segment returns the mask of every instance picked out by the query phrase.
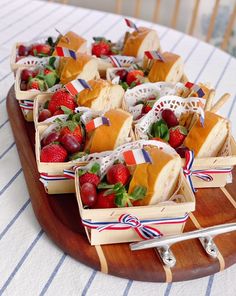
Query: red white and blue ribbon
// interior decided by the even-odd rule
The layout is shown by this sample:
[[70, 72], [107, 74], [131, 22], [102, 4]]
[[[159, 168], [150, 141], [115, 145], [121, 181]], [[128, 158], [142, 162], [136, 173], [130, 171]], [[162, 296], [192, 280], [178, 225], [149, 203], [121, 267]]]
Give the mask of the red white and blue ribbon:
[[75, 96], [83, 90], [86, 89], [91, 89], [91, 87], [85, 80], [81, 79], [76, 79], [66, 84], [65, 87], [70, 93], [73, 96]]
[[113, 66], [119, 68], [127, 65], [128, 64], [133, 64], [135, 61], [135, 57], [129, 56], [112, 55], [111, 55], [107, 58], [109, 58]]
[[151, 51], [145, 51], [145, 55], [146, 55], [148, 59], [159, 60], [163, 62], [165, 62], [165, 61], [162, 55], [159, 51], [155, 50]]
[[92, 131], [98, 127], [103, 125], [110, 126], [110, 122], [109, 118], [105, 117], [101, 116], [103, 117], [98, 117], [88, 122], [85, 126], [87, 132], [91, 132]]
[[69, 169], [71, 170], [67, 169], [64, 169], [63, 172], [64, 172], [64, 176], [69, 179], [74, 179], [75, 177], [75, 169]]
[[68, 177], [64, 177], [66, 176], [64, 174], [60, 175], [50, 175], [46, 173], [40, 173], [40, 181], [44, 183], [46, 180], [46, 182], [49, 181], [53, 181], [68, 180]]
[[127, 165], [134, 165], [146, 163], [152, 163], [152, 160], [148, 152], [144, 149], [136, 149], [132, 150], [128, 150], [123, 152], [123, 156], [125, 161]]
[[24, 110], [33, 110], [33, 108], [34, 102], [29, 100], [22, 100], [24, 101], [20, 101], [19, 104], [20, 108]]
[[125, 21], [127, 26], [136, 30], [137, 32], [138, 30], [138, 28], [135, 23], [130, 20], [126, 18], [124, 19]]
[[92, 229], [96, 229], [100, 232], [106, 230], [121, 230], [134, 229], [137, 233], [142, 239], [149, 239], [159, 237], [163, 235], [159, 230], [155, 228], [150, 226], [150, 225], [173, 224], [185, 223], [188, 218], [188, 214], [182, 217], [170, 218], [151, 219], [145, 220], [140, 220], [136, 217], [132, 215], [126, 214], [122, 214], [119, 218], [117, 222], [93, 222], [90, 220], [82, 219], [82, 221], [83, 225], [87, 227]]
[[203, 90], [202, 89], [201, 87], [196, 84], [190, 82], [186, 82], [185, 85], [185, 87], [197, 93], [198, 95], [198, 97], [202, 98], [205, 94]]
[[213, 176], [212, 178], [211, 174], [218, 174], [231, 173], [232, 169], [232, 168], [213, 169], [197, 170], [191, 170], [194, 160], [194, 152], [192, 151], [187, 151], [185, 154], [186, 163], [183, 169], [183, 172], [188, 181], [189, 184], [191, 188], [194, 193], [196, 192], [196, 189], [194, 188], [191, 176], [194, 176], [199, 178], [207, 182], [213, 181]]
[[55, 52], [57, 56], [64, 57], [70, 57], [76, 60], [76, 52], [70, 49], [64, 47], [60, 47], [58, 45], [55, 49]]

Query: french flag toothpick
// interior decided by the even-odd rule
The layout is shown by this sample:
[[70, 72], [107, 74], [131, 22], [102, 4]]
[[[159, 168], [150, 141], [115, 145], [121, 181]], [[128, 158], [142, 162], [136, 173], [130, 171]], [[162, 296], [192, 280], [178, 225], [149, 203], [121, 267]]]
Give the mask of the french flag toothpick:
[[135, 23], [130, 20], [126, 18], [125, 19], [126, 25], [131, 28], [136, 29], [134, 30], [138, 31], [138, 28]]
[[85, 80], [81, 79], [76, 79], [66, 84], [65, 87], [70, 93], [73, 96], [75, 96], [80, 92], [85, 89], [91, 89], [91, 87]]
[[188, 81], [185, 85], [185, 87], [197, 93], [200, 98], [204, 96], [205, 94], [203, 90], [196, 84], [189, 82]]
[[58, 47], [58, 45], [55, 49], [56, 55], [62, 57], [70, 57], [76, 60], [76, 55], [75, 51], [69, 49], [64, 47]]
[[106, 117], [98, 117], [88, 122], [85, 127], [87, 132], [91, 132], [92, 131], [98, 127], [104, 125], [110, 126], [110, 122], [108, 118]]
[[148, 152], [144, 149], [135, 149], [133, 150], [128, 150], [124, 152], [123, 151], [123, 156], [125, 161], [127, 165], [134, 165], [146, 163], [152, 163], [152, 160]]
[[145, 55], [146, 55], [148, 59], [155, 60], [159, 60], [163, 62], [165, 62], [165, 61], [162, 55], [159, 51], [155, 50], [151, 51], [145, 51]]

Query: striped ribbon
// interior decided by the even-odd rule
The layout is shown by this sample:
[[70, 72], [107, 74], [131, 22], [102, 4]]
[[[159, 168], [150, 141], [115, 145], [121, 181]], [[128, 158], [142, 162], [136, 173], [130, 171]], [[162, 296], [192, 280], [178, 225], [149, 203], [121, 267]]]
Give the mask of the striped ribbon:
[[132, 215], [126, 214], [122, 214], [119, 218], [117, 222], [92, 222], [89, 220], [82, 219], [82, 221], [83, 225], [89, 228], [98, 230], [100, 232], [106, 230], [121, 230], [134, 229], [137, 233], [142, 239], [149, 239], [159, 237], [163, 235], [160, 231], [148, 225], [173, 224], [185, 223], [188, 218], [188, 214], [182, 217], [172, 218], [151, 219], [149, 220], [140, 220], [136, 217]]
[[29, 100], [22, 100], [24, 101], [20, 101], [19, 104], [20, 108], [26, 110], [33, 110], [33, 108], [34, 102]]
[[64, 175], [65, 177], [69, 179], [74, 179], [75, 177], [75, 169], [72, 169], [68, 170], [70, 169], [65, 169], [64, 171], [63, 169]]
[[56, 175], [50, 175], [46, 173], [40, 173], [40, 180], [41, 182], [50, 181], [54, 181], [65, 180], [70, 179], [64, 175], [66, 174]]
[[191, 188], [194, 193], [196, 192], [196, 189], [194, 188], [191, 176], [195, 176], [207, 182], [213, 181], [213, 176], [212, 178], [211, 174], [220, 174], [229, 173], [233, 170], [230, 168], [215, 169], [197, 170], [191, 170], [194, 160], [194, 152], [192, 151], [187, 151], [185, 154], [186, 163], [183, 169], [183, 172], [188, 181], [189, 184]]

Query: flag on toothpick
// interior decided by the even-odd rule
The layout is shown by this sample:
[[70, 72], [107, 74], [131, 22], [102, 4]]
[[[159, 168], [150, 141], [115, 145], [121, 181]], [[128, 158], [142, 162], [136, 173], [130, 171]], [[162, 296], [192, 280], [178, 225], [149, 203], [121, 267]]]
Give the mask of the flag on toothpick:
[[205, 94], [203, 90], [196, 84], [189, 82], [188, 81], [185, 85], [185, 87], [197, 93], [200, 98], [204, 96]]
[[150, 156], [148, 152], [144, 149], [133, 149], [135, 150], [130, 150], [123, 152], [123, 156], [125, 161], [127, 165], [134, 165], [146, 163], [152, 163], [151, 157]]
[[157, 60], [161, 60], [159, 61], [165, 62], [165, 61], [162, 55], [159, 51], [155, 50], [151, 51], [145, 51], [145, 56], [146, 54], [147, 58], [153, 60], [151, 59]]
[[75, 96], [80, 92], [85, 89], [91, 89], [91, 87], [85, 80], [81, 79], [77, 79], [75, 80], [74, 80], [66, 84], [65, 87], [70, 93], [73, 96]]
[[62, 57], [70, 57], [76, 60], [76, 55], [75, 51], [69, 49], [64, 47], [58, 47], [58, 45], [55, 49], [56, 55]]
[[106, 117], [98, 117], [88, 122], [85, 127], [87, 132], [91, 132], [92, 131], [98, 127], [104, 125], [110, 126], [110, 120]]
[[126, 18], [125, 19], [126, 25], [131, 28], [136, 29], [134, 30], [138, 31], [138, 28], [135, 23], [130, 20]]

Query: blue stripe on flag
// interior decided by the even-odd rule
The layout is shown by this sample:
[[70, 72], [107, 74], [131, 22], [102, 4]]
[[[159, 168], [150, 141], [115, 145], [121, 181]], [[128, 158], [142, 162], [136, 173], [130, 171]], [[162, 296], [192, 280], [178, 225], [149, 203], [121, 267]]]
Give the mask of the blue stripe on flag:
[[143, 156], [145, 160], [146, 163], [152, 163], [152, 160], [148, 152], [144, 149], [142, 149]]

